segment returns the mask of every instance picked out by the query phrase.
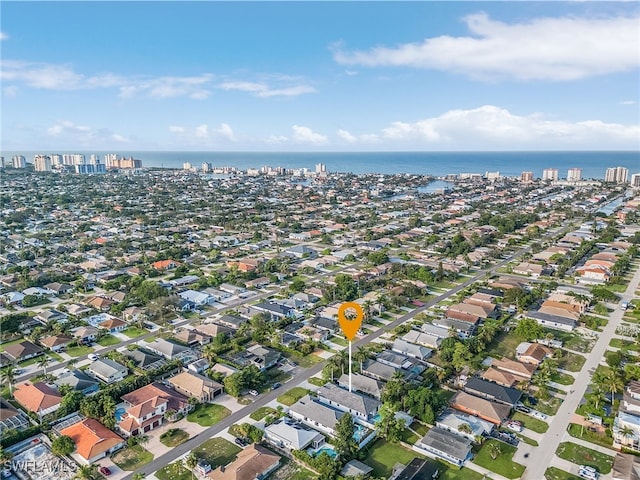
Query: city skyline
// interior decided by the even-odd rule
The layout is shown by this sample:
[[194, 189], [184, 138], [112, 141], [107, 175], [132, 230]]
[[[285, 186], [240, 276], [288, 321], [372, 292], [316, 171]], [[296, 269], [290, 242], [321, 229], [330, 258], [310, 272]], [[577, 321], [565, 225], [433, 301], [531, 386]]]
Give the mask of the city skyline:
[[513, 3], [457, 2], [282, 2], [137, 2], [3, 2], [1, 34], [2, 60], [2, 150], [60, 149], [286, 151], [379, 151], [604, 150], [638, 150], [640, 134], [639, 92], [640, 35], [638, 5], [631, 2], [517, 2]]

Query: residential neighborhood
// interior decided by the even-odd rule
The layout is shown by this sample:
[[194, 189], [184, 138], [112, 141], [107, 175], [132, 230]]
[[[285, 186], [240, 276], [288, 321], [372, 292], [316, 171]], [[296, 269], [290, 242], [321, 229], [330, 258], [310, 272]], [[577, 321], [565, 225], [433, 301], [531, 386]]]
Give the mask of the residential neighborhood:
[[[68, 478], [129, 480], [262, 479], [503, 479], [638, 478], [640, 444], [640, 261], [639, 190], [594, 180], [577, 184], [479, 176], [367, 175], [279, 170], [274, 174], [237, 171], [216, 175], [198, 171], [153, 168], [116, 171], [98, 176], [5, 169], [0, 236], [0, 367], [2, 374], [0, 441], [7, 480], [34, 480], [39, 477], [19, 467], [32, 459], [62, 462], [73, 471]], [[360, 304], [365, 318], [351, 345], [337, 324], [338, 310], [344, 301]], [[446, 183], [447, 188], [424, 190], [433, 182]]]

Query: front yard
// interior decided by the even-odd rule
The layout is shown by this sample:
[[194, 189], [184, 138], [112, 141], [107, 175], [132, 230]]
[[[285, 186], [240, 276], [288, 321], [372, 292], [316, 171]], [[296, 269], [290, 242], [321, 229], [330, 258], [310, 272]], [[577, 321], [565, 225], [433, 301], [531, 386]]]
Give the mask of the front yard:
[[[492, 439], [485, 442], [476, 455], [473, 461], [476, 464], [492, 471], [507, 478], [513, 479], [520, 478], [526, 467], [512, 461], [512, 458], [517, 449], [510, 445]], [[496, 445], [501, 449], [494, 460], [491, 455], [492, 445]]]
[[161, 443], [168, 447], [174, 447], [184, 442], [189, 439], [189, 434], [183, 430], [177, 428], [173, 428], [161, 434], [160, 439]]
[[301, 387], [295, 387], [287, 392], [277, 397], [277, 401], [287, 406], [291, 406], [308, 393], [308, 391]]
[[93, 348], [90, 347], [85, 345], [77, 345], [79, 346], [70, 347], [66, 348], [65, 353], [66, 353], [70, 356], [75, 358], [80, 356], [87, 355], [93, 352]]
[[130, 338], [136, 338], [145, 334], [149, 333], [148, 331], [135, 326], [132, 326], [122, 331], [122, 333]]
[[105, 347], [115, 345], [121, 343], [121, 340], [116, 337], [115, 336], [110, 334], [106, 334], [98, 340], [95, 342], [99, 345]]
[[593, 467], [597, 469], [599, 473], [606, 474], [610, 472], [613, 464], [613, 457], [585, 447], [569, 442], [564, 442], [559, 445], [556, 453], [559, 457], [578, 465], [585, 465]]
[[580, 480], [580, 477], [577, 476], [555, 467], [549, 467], [545, 473], [545, 480]]
[[512, 418], [515, 420], [522, 422], [524, 427], [538, 433], [545, 433], [548, 429], [549, 425], [545, 422], [520, 412], [515, 412]]
[[212, 438], [193, 450], [197, 458], [205, 460], [214, 469], [221, 465], [226, 465], [235, 460], [237, 455], [241, 450], [241, 448], [223, 438]]
[[250, 418], [251, 418], [256, 421], [260, 421], [261, 420], [265, 417], [270, 414], [276, 413], [276, 410], [273, 409], [269, 407], [264, 406], [257, 409], [257, 410], [250, 414]]
[[127, 471], [133, 471], [138, 469], [152, 461], [154, 457], [152, 453], [146, 450], [141, 445], [135, 445], [135, 446], [123, 449], [112, 456], [113, 461], [120, 469]]
[[424, 458], [423, 456], [404, 447], [398, 444], [389, 443], [382, 439], [376, 440], [368, 451], [366, 458], [362, 461], [374, 469], [372, 473], [374, 477], [389, 478], [391, 475], [393, 467], [396, 463], [409, 464], [415, 457]]
[[206, 427], [214, 425], [231, 414], [231, 411], [222, 405], [212, 404], [205, 404], [207, 403], [199, 405], [191, 412], [187, 415], [187, 421], [197, 423], [201, 426]]

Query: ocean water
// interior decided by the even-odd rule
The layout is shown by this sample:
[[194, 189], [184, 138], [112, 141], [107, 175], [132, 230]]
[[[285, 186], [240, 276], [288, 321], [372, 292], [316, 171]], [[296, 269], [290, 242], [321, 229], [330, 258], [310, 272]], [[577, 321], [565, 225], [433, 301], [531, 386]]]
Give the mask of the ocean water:
[[144, 167], [181, 168], [184, 162], [190, 162], [193, 167], [200, 167], [204, 161], [210, 163], [215, 167], [232, 166], [239, 169], [258, 168], [263, 166], [314, 169], [317, 163], [324, 163], [329, 172], [376, 173], [392, 174], [402, 173], [428, 174], [439, 176], [455, 173], [481, 173], [498, 171], [505, 176], [519, 175], [523, 171], [533, 171], [534, 177], [542, 177], [542, 170], [548, 168], [558, 168], [559, 178], [566, 178], [568, 168], [582, 168], [582, 178], [603, 179], [607, 167], [623, 166], [629, 169], [629, 175], [640, 172], [640, 151], [581, 151], [533, 152], [326, 152], [237, 152], [153, 151], [73, 152], [61, 151], [57, 152], [3, 152], [6, 161], [10, 161], [12, 154], [22, 154], [31, 162], [35, 153], [84, 153], [87, 159], [92, 154], [98, 154], [103, 158], [105, 153], [116, 153], [122, 156], [141, 159]]

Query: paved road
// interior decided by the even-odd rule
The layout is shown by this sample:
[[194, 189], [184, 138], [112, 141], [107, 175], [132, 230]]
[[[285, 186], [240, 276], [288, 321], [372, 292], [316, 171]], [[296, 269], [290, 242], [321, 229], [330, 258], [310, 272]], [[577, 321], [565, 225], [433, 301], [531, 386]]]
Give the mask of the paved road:
[[[603, 357], [608, 345], [621, 321], [624, 313], [619, 307], [609, 316], [608, 322], [578, 375], [572, 387], [572, 393], [568, 394], [558, 410], [539, 448], [534, 449], [529, 458], [527, 467], [522, 480], [539, 480], [543, 478], [546, 470], [552, 463], [556, 451], [565, 434], [572, 415], [575, 411], [584, 395], [589, 384], [593, 373]], [[633, 297], [635, 291], [640, 283], [640, 267], [634, 275], [622, 297], [621, 301], [630, 301]]]
[[[233, 309], [238, 306], [254, 302], [278, 294], [282, 289], [287, 288], [287, 284], [283, 286], [254, 295], [247, 298], [241, 298], [227, 304], [222, 308], [208, 312], [211, 314], [221, 314]], [[124, 346], [135, 343], [157, 334], [157, 330], [140, 336], [122, 341], [118, 344], [97, 349], [94, 353], [102, 355], [116, 349], [119, 349]], [[79, 362], [88, 358], [88, 354], [73, 359], [55, 363], [47, 366], [47, 372], [52, 374], [56, 371], [66, 367], [69, 362]], [[357, 262], [335, 270], [329, 271], [310, 276], [308, 282], [312, 282], [320, 278], [330, 275], [334, 275], [350, 268], [357, 268], [360, 262]], [[15, 379], [14, 383], [17, 384], [26, 381], [44, 372], [43, 369], [30, 369], [26, 366], [27, 372]], [[203, 320], [205, 317], [195, 317], [170, 324], [175, 328], [194, 322]]]
[[[150, 474], [176, 460], [201, 444], [208, 439], [218, 435], [221, 431], [238, 422], [259, 408], [266, 405], [286, 390], [283, 386], [282, 388], [261, 395], [251, 404], [234, 413], [220, 422], [208, 428], [195, 437], [157, 458], [137, 471], [126, 476], [121, 480], [130, 480], [134, 473]], [[423, 306], [405, 314], [381, 328], [367, 335], [353, 343], [353, 347], [368, 344], [386, 332], [393, 329], [422, 312], [462, 290], [475, 282], [484, 278], [486, 274], [494, 271], [530, 251], [530, 247], [523, 247], [503, 260], [488, 269], [480, 270], [477, 274], [443, 294], [431, 300]], [[290, 388], [298, 385], [320, 372], [326, 362], [322, 362], [296, 374], [291, 380], [286, 383], [286, 389]], [[569, 225], [563, 230], [569, 230]], [[557, 235], [558, 231], [552, 234]]]

